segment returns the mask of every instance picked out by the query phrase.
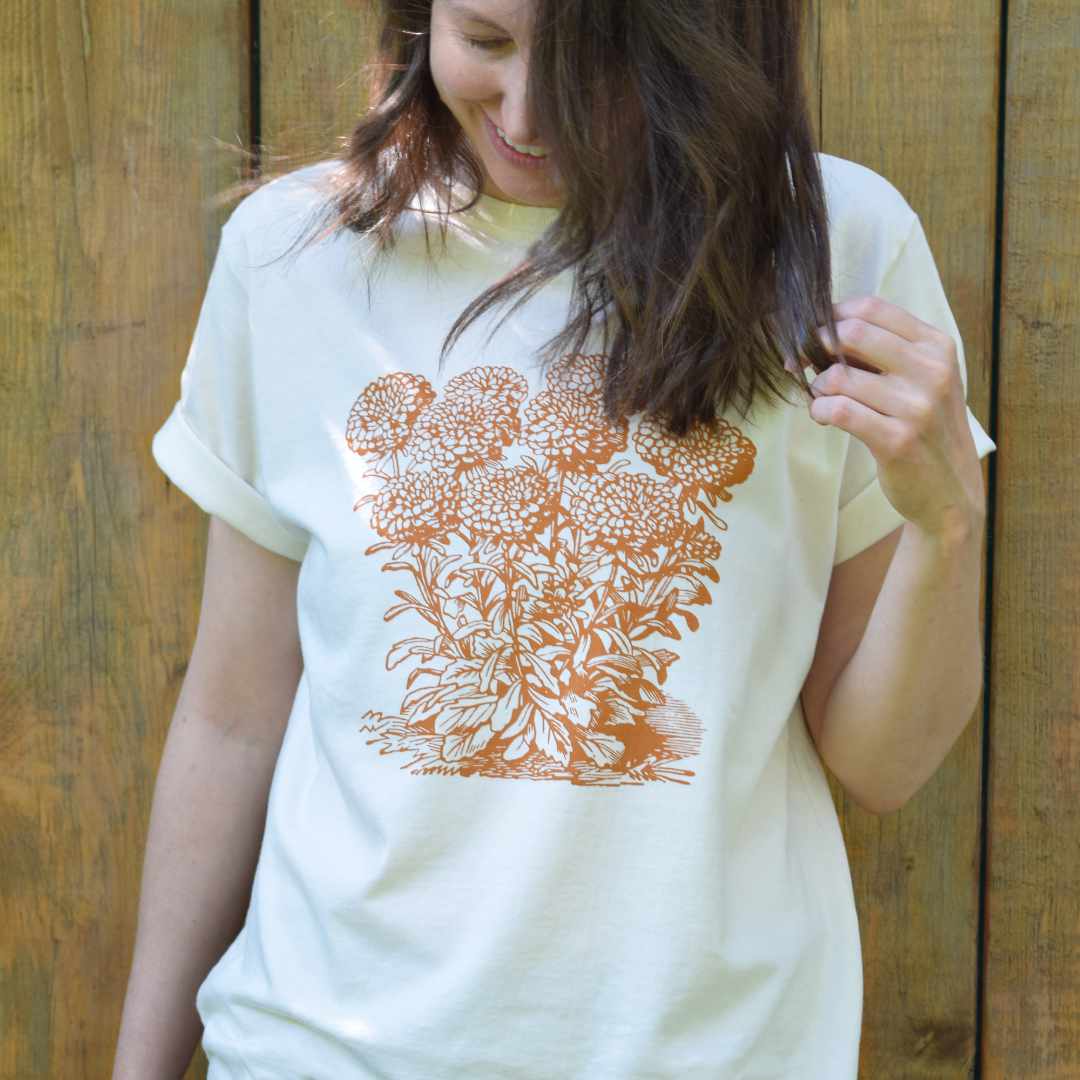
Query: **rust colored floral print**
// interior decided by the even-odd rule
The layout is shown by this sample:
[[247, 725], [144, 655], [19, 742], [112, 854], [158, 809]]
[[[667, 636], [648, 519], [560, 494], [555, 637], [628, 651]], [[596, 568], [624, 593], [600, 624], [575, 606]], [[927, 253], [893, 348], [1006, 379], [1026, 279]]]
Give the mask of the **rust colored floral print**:
[[449, 380], [440, 397], [424, 376], [395, 371], [375, 379], [358, 395], [347, 418], [347, 448], [369, 460], [376, 489], [357, 500], [380, 539], [364, 553], [391, 552], [381, 570], [410, 576], [384, 620], [412, 611], [430, 626], [430, 635], [406, 637], [388, 650], [386, 669], [411, 664], [398, 716], [368, 710], [361, 728], [384, 753], [406, 753], [412, 771], [614, 784], [664, 780], [688, 783], [693, 771], [672, 764], [699, 751], [702, 725], [690, 709], [666, 696], [661, 688], [679, 655], [655, 639], [681, 640], [677, 617], [694, 633], [700, 624], [691, 607], [713, 602], [704, 579], [716, 582], [721, 545], [711, 529], [727, 529], [714, 510], [753, 470], [756, 446], [723, 418], [676, 440], [648, 417], [634, 418], [633, 448], [652, 473], [636, 472], [629, 456], [630, 421], [611, 426], [601, 406], [605, 356], [571, 354], [549, 367], [545, 388], [529, 400], [527, 378], [508, 366], [477, 366]]

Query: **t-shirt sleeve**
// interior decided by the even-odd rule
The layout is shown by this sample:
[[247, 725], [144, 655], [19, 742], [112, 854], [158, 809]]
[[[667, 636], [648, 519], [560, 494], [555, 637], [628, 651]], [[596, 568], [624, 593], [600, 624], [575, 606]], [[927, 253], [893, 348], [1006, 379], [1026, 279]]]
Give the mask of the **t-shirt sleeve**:
[[[876, 460], [863, 442], [852, 435], [849, 442], [840, 488], [838, 522], [834, 565], [856, 555], [904, 524], [906, 520], [890, 503], [878, 481]], [[895, 258], [890, 261], [875, 294], [908, 310], [925, 322], [951, 335], [955, 341], [962, 383], [967, 394], [967, 374], [963, 345], [957, 324], [947, 300], [937, 267], [920, 220], [916, 216]], [[997, 448], [968, 406], [967, 420], [980, 460]]]
[[180, 395], [167, 419], [152, 438], [151, 452], [161, 471], [205, 512], [219, 517], [261, 546], [296, 561], [302, 561], [308, 540], [306, 532], [280, 517], [267, 495], [260, 452], [255, 395], [256, 375], [250, 327], [249, 272], [243, 236], [232, 217], [224, 227], [180, 381]]

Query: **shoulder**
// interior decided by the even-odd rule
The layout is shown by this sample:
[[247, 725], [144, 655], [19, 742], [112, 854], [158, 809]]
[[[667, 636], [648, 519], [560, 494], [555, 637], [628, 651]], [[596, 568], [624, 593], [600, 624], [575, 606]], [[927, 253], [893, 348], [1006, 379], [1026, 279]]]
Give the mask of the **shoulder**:
[[822, 174], [830, 217], [834, 226], [842, 227], [856, 220], [875, 223], [884, 228], [897, 228], [906, 232], [915, 216], [915, 212], [904, 195], [889, 179], [861, 163], [826, 153], [818, 153], [818, 158]]
[[818, 156], [825, 190], [830, 241], [836, 289], [842, 293], [850, 288], [868, 288], [867, 283], [878, 281], [911, 232], [918, 216], [904, 195], [889, 179], [861, 163], [820, 152]]
[[246, 195], [234, 206], [223, 227], [222, 237], [254, 258], [270, 257], [271, 250], [280, 251], [310, 222], [312, 215], [324, 208], [332, 190], [330, 181], [334, 170], [340, 163], [335, 159], [327, 159], [289, 171], [266, 182]]

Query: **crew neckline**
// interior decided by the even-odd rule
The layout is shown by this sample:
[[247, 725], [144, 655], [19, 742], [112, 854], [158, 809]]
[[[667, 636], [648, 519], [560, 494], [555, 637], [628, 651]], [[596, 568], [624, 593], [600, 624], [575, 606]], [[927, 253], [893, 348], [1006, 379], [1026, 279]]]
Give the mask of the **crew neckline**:
[[470, 212], [482, 218], [487, 225], [507, 236], [521, 238], [531, 238], [541, 235], [560, 214], [560, 208], [528, 205], [509, 202], [481, 192], [476, 204]]
[[[492, 237], [513, 242], [531, 242], [539, 237], [559, 216], [562, 208], [529, 205], [514, 203], [480, 192], [474, 205], [468, 209], [455, 210], [450, 216], [450, 222], [462, 221]], [[458, 180], [452, 186], [452, 207], [466, 207], [473, 197], [473, 189]], [[422, 205], [434, 208], [435, 203], [430, 193]]]
[[[538, 238], [559, 216], [561, 208], [512, 203], [481, 192], [475, 204], [468, 210], [464, 209], [473, 198], [473, 189], [463, 180], [455, 179], [450, 186], [450, 206], [456, 209], [449, 216], [450, 227], [466, 227], [469, 231], [512, 243], [529, 244]], [[439, 197], [432, 182], [424, 183], [408, 208], [432, 220], [446, 211], [445, 196]], [[312, 170], [323, 168], [331, 170], [341, 166], [341, 159], [333, 158], [311, 165]]]

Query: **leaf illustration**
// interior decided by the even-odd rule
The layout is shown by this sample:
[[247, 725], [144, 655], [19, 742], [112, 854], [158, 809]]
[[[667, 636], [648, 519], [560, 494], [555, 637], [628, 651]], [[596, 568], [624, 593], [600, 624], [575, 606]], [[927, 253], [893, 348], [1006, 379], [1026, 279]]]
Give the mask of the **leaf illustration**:
[[525, 734], [519, 734], [507, 747], [503, 752], [502, 757], [508, 761], [512, 761], [517, 760], [527, 755], [531, 749], [531, 745]]
[[520, 702], [520, 683], [515, 683], [510, 689], [497, 703], [489, 722], [493, 730], [501, 733], [509, 726], [514, 717]]
[[534, 716], [533, 728], [535, 732], [535, 744], [538, 749], [552, 759], [566, 765], [569, 761], [572, 747], [568, 734], [561, 722], [539, 713]]
[[391, 670], [408, 657], [414, 655], [419, 655], [423, 661], [428, 659], [435, 653], [435, 642], [434, 638], [412, 637], [398, 642], [389, 650], [386, 660], [386, 670]]
[[591, 644], [591, 634], [586, 633], [581, 638], [574, 653], [571, 663], [574, 668], [579, 669], [584, 668]]
[[559, 692], [559, 686], [545, 665], [529, 654], [521, 654], [520, 661], [523, 668], [527, 667], [532, 674], [533, 678], [528, 680], [531, 685], [537, 685], [557, 699]]
[[[422, 675], [431, 675], [437, 683], [441, 676], [442, 672], [437, 669], [429, 667], [417, 667], [410, 672], [406, 680], [406, 688], [412, 688], [415, 681]], [[429, 683], [424, 685], [427, 686], [433, 685]]]
[[657, 620], [662, 621], [666, 621], [679, 601], [679, 589], [671, 589], [666, 593], [657, 610], [656, 615]]
[[456, 568], [452, 576], [464, 576], [467, 572], [480, 571], [485, 571], [497, 576], [501, 576], [501, 572], [500, 568], [488, 563], [477, 561], [471, 561]]
[[449, 734], [444, 738], [441, 750], [441, 756], [448, 761], [455, 761], [470, 757], [484, 749], [493, 738], [495, 734], [489, 725], [485, 724], [473, 731], [461, 734]]
[[579, 736], [578, 744], [592, 762], [597, 765], [603, 766], [612, 765], [620, 759], [625, 751], [625, 746], [619, 739], [614, 736], [598, 732], [586, 732]]

